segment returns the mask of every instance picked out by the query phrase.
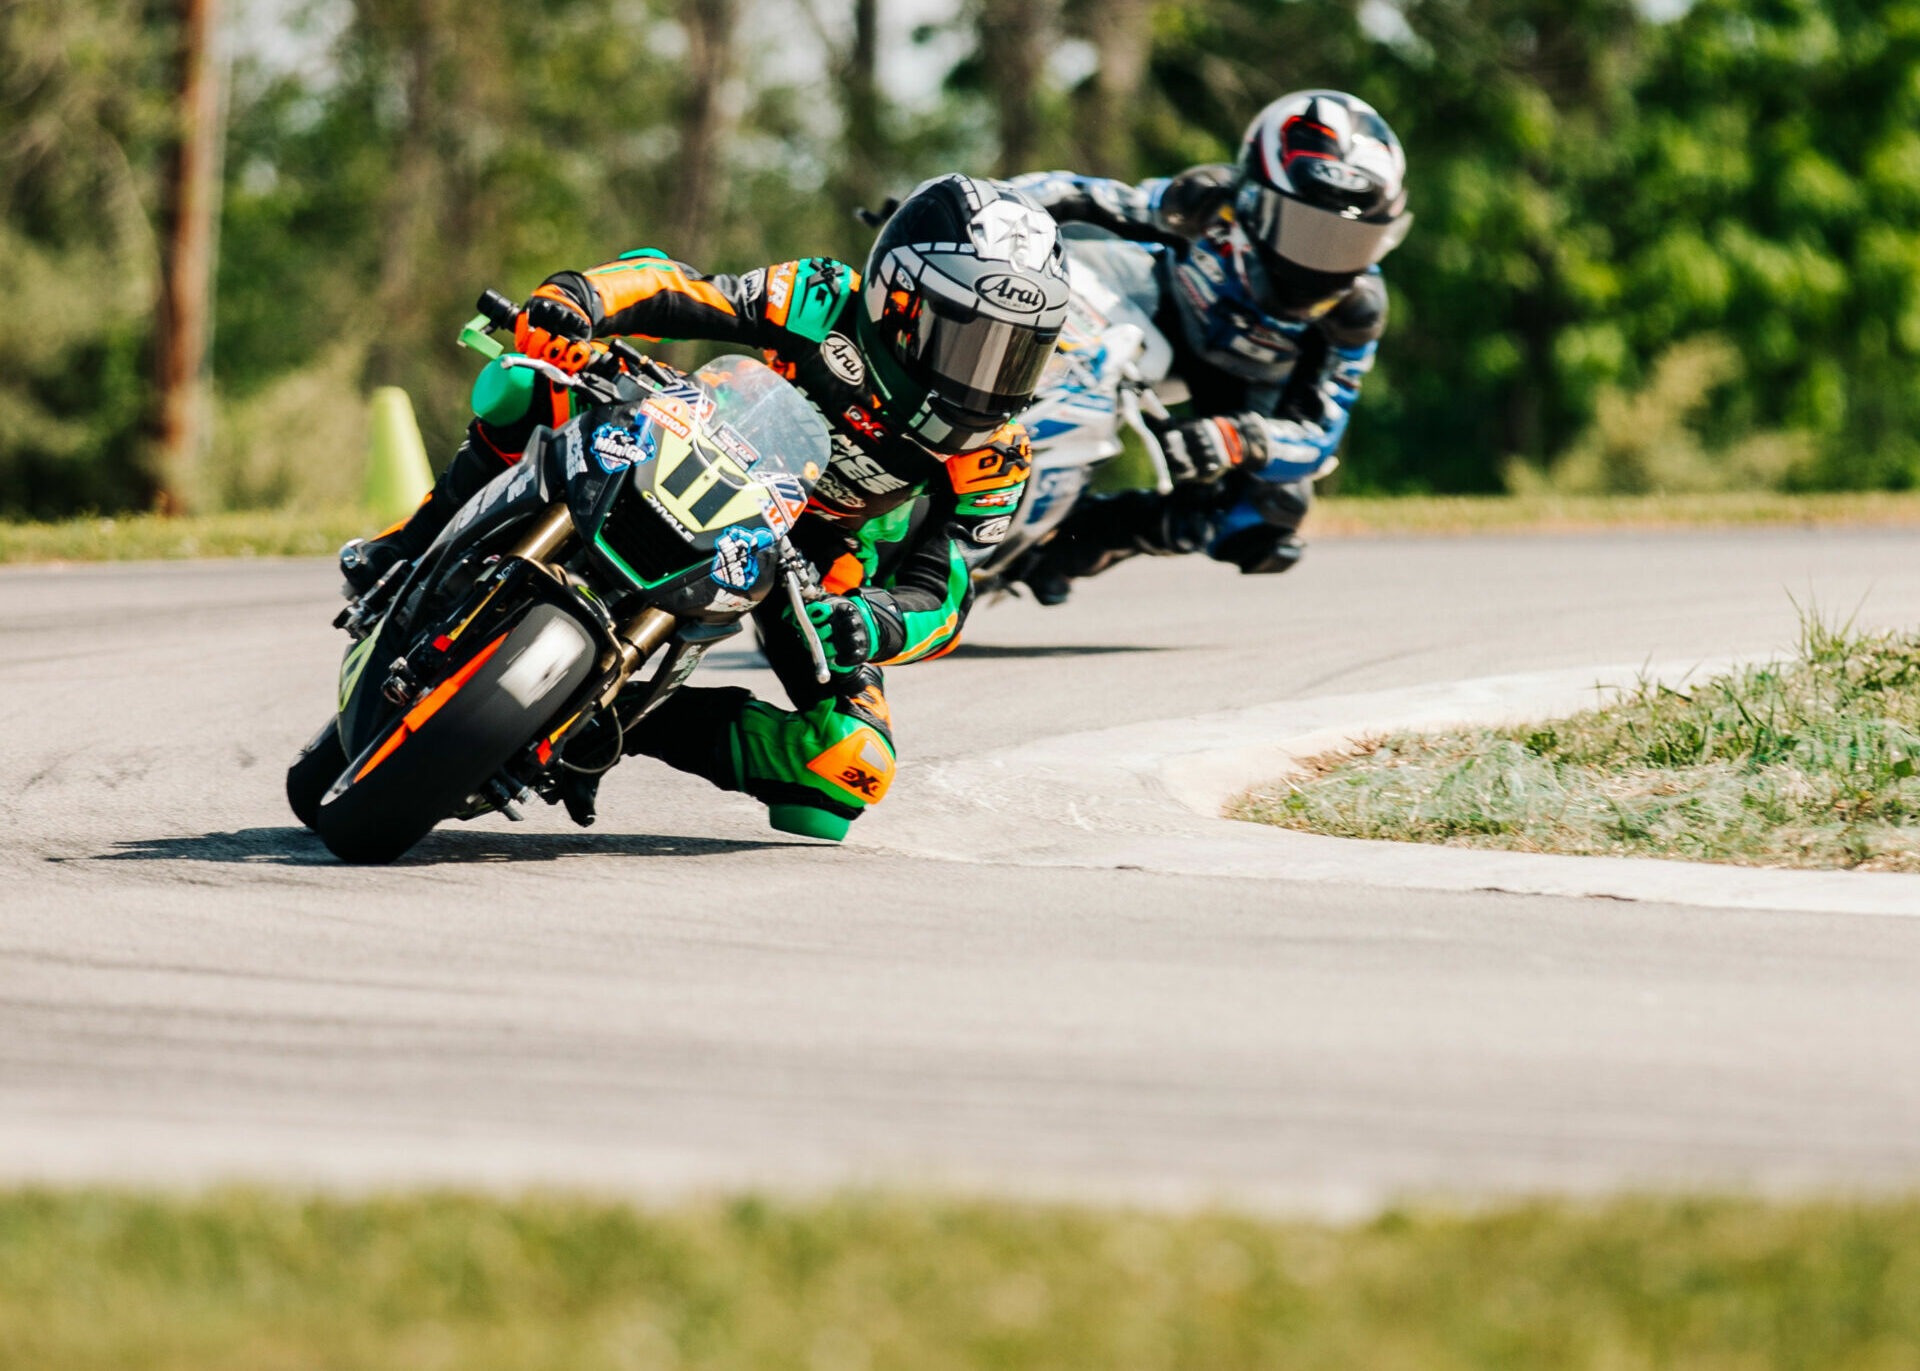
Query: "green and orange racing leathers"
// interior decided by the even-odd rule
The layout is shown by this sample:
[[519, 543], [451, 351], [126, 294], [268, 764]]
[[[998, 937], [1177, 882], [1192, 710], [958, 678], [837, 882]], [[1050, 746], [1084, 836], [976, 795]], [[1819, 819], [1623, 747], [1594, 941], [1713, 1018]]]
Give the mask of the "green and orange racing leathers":
[[[820, 571], [826, 590], [861, 601], [873, 644], [867, 662], [816, 684], [802, 634], [784, 605], [768, 604], [756, 613], [768, 656], [795, 708], [782, 710], [737, 688], [682, 687], [629, 736], [629, 747], [768, 802], [775, 827], [826, 837], [843, 836], [849, 821], [886, 795], [896, 757], [881, 667], [934, 657], [954, 647], [973, 596], [969, 565], [1003, 536], [1022, 495], [1030, 463], [1027, 436], [1017, 423], [1005, 426], [984, 447], [956, 455], [937, 454], [883, 422], [852, 320], [860, 305], [856, 270], [834, 259], [805, 258], [734, 275], [707, 275], [647, 248], [590, 269], [554, 273], [534, 293], [584, 313], [595, 337], [732, 342], [761, 350], [824, 416], [833, 440], [832, 458], [790, 537]], [[503, 460], [515, 460], [536, 425], [554, 421], [541, 400], [516, 422], [474, 424], [473, 439]]]

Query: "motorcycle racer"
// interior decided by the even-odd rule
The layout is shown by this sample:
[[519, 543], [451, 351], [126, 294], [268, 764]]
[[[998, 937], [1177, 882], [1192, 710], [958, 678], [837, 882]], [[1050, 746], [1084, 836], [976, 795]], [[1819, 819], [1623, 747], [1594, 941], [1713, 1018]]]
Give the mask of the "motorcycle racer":
[[[969, 560], [1004, 536], [1030, 466], [1027, 435], [1012, 417], [1028, 404], [1066, 316], [1068, 289], [1055, 223], [1035, 202], [999, 183], [952, 174], [923, 183], [902, 203], [872, 246], [864, 274], [830, 258], [804, 258], [734, 275], [708, 275], [647, 248], [584, 271], [558, 271], [537, 288], [515, 324], [515, 349], [573, 371], [593, 360], [589, 340], [614, 336], [742, 343], [758, 349], [823, 414], [834, 451], [790, 537], [819, 570], [826, 597], [808, 606], [833, 678], [817, 684], [802, 631], [784, 605], [755, 611], [768, 657], [795, 708], [780, 709], [739, 688], [681, 687], [625, 735], [625, 747], [766, 802], [775, 829], [838, 840], [860, 814], [885, 796], [896, 760], [882, 667], [934, 657], [953, 647], [972, 600]], [[398, 560], [417, 557], [467, 498], [517, 459], [537, 426], [565, 421], [542, 400], [521, 415], [476, 419], [459, 453], [423, 505], [403, 526], [343, 550], [342, 567], [351, 587], [364, 590]], [[592, 824], [597, 777], [576, 777], [563, 794], [571, 816]]]
[[1082, 502], [1023, 575], [1043, 604], [1065, 600], [1070, 582], [1134, 553], [1205, 553], [1253, 575], [1288, 571], [1305, 552], [1297, 531], [1311, 504], [1311, 478], [1331, 465], [1385, 326], [1388, 300], [1377, 264], [1407, 232], [1404, 154], [1396, 136], [1371, 105], [1343, 92], [1309, 89], [1277, 99], [1252, 120], [1233, 165], [1208, 165], [1136, 185], [1060, 172], [1028, 174], [1012, 181], [1062, 222], [1081, 222], [1157, 247], [1161, 304], [1155, 318], [1174, 346], [1173, 373], [1190, 388], [1189, 414], [1154, 426], [1176, 485], [1171, 494], [1137, 490]]

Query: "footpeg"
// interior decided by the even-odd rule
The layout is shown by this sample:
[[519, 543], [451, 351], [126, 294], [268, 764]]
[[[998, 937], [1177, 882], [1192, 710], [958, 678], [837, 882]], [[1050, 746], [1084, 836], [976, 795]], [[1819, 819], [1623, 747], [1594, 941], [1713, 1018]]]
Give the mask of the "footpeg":
[[513, 822], [522, 822], [525, 816], [519, 806], [531, 792], [527, 787], [516, 788], [497, 776], [488, 783], [484, 794], [493, 807]]

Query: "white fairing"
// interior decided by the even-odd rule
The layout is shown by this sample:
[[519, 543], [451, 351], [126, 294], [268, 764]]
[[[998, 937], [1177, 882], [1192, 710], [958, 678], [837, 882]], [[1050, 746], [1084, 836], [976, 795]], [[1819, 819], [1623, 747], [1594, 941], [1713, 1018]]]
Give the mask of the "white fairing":
[[1068, 240], [1067, 269], [1072, 292], [1067, 323], [1032, 404], [1020, 417], [1032, 440], [1033, 466], [1021, 505], [1004, 540], [990, 551], [977, 570], [986, 576], [1010, 563], [1060, 523], [1086, 490], [1099, 466], [1122, 452], [1121, 424], [1138, 421], [1133, 395], [1123, 395], [1122, 381], [1157, 386], [1166, 381], [1173, 349], [1148, 314], [1157, 291], [1152, 256], [1139, 246], [1115, 238]]

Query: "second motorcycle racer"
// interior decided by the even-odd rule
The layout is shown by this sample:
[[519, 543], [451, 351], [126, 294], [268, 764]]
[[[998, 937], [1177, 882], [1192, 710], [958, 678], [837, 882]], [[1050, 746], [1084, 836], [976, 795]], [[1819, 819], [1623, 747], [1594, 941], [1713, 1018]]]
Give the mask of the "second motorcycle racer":
[[1089, 575], [1132, 553], [1204, 553], [1252, 575], [1284, 572], [1305, 550], [1297, 531], [1311, 504], [1311, 477], [1330, 467], [1387, 323], [1387, 296], [1378, 265], [1408, 230], [1405, 156], [1397, 137], [1370, 104], [1340, 91], [1310, 90], [1283, 96], [1251, 121], [1235, 164], [1209, 165], [1136, 185], [1060, 172], [1030, 174], [1013, 180], [1061, 222], [1086, 223], [1155, 247], [1161, 255], [1158, 323], [1175, 347], [1173, 371], [1190, 389], [1189, 413], [1155, 428], [1176, 485], [1171, 494], [1138, 490], [1083, 502], [1021, 573], [1044, 604], [1064, 601], [1072, 578]]

